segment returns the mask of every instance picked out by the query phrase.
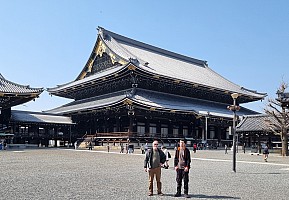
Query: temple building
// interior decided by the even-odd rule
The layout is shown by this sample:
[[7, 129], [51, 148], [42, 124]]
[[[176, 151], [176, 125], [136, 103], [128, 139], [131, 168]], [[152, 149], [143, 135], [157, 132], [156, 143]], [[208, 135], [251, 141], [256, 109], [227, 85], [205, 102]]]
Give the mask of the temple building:
[[15, 147], [24, 144], [28, 146], [37, 145], [49, 146], [49, 141], [52, 146], [60, 145], [60, 141], [71, 141], [71, 128], [75, 124], [71, 121], [70, 117], [59, 115], [50, 114], [38, 112], [11, 110], [12, 106], [20, 105], [39, 97], [39, 95], [45, 90], [42, 88], [32, 88], [29, 86], [21, 85], [10, 81], [6, 79], [0, 74], [0, 142], [4, 142], [12, 147], [14, 145]]
[[[92, 136], [96, 143], [111, 142], [120, 142], [126, 140], [142, 142], [150, 141], [155, 138], [159, 139], [166, 143], [174, 143], [180, 138], [184, 138], [195, 143], [206, 143], [210, 146], [223, 145], [232, 141], [229, 128], [232, 124], [233, 113], [226, 108], [233, 103], [231, 93], [238, 93], [237, 105], [264, 99], [266, 94], [244, 88], [228, 80], [212, 70], [205, 61], [185, 56], [128, 38], [99, 27], [96, 42], [87, 62], [75, 80], [48, 90], [49, 94], [75, 100], [74, 101], [54, 109], [47, 111], [48, 113], [59, 114], [71, 117], [76, 126], [76, 132], [81, 136], [88, 135]], [[242, 107], [238, 113], [239, 116], [259, 113]]]

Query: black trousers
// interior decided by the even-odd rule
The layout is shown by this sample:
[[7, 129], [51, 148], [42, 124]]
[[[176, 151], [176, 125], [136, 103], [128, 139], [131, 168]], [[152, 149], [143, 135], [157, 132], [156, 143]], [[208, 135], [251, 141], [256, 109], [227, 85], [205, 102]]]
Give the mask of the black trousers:
[[189, 171], [185, 172], [184, 169], [178, 169], [177, 172], [176, 183], [177, 181], [177, 193], [181, 194], [182, 182], [183, 179], [184, 181], [184, 194], [188, 194], [188, 189], [189, 175]]

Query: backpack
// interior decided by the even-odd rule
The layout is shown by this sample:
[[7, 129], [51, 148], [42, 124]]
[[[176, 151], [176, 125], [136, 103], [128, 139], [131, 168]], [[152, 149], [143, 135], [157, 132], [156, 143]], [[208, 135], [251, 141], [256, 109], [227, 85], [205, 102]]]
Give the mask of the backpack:
[[168, 151], [168, 158], [171, 158], [171, 155]]

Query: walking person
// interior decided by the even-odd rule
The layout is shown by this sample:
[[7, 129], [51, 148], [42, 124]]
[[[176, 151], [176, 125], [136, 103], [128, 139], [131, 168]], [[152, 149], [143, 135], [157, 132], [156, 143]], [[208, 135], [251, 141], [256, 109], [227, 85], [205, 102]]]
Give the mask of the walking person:
[[225, 145], [225, 154], [228, 154], [227, 150], [228, 152], [228, 148], [226, 144]]
[[184, 196], [187, 198], [189, 198], [188, 192], [189, 172], [191, 160], [190, 156], [190, 152], [188, 148], [186, 148], [186, 145], [184, 140], [180, 140], [180, 145], [176, 151], [175, 154], [174, 164], [176, 172], [177, 172], [176, 178], [177, 186], [177, 191], [175, 195], [175, 197], [179, 197], [181, 196], [182, 180], [184, 181]]
[[148, 172], [149, 176], [149, 194], [147, 195], [152, 196], [153, 194], [153, 183], [154, 177], [156, 177], [157, 187], [157, 191], [158, 195], [163, 195], [162, 191], [161, 174], [161, 166], [165, 163], [166, 159], [166, 157], [164, 153], [158, 147], [158, 142], [156, 139], [152, 144], [152, 149], [149, 149], [146, 153], [146, 155], [144, 161], [144, 168], [145, 172]]
[[269, 151], [268, 146], [266, 145], [263, 151], [264, 158], [265, 162], [267, 162]]

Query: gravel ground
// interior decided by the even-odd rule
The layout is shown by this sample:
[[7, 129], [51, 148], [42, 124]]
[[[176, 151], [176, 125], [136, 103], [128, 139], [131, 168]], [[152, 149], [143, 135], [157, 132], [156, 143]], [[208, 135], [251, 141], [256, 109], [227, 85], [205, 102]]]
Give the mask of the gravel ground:
[[[139, 150], [132, 154], [120, 154], [117, 152], [110, 152], [64, 149], [40, 149], [38, 150], [33, 150], [11, 151], [13, 150], [0, 151], [0, 170], [1, 174], [0, 179], [0, 199], [50, 199], [145, 199], [178, 199], [172, 196], [176, 193], [175, 173], [172, 167], [162, 170], [162, 179], [164, 196], [162, 197], [155, 195], [151, 197], [147, 197], [148, 189], [148, 175], [144, 172], [143, 165], [144, 155], [138, 154]], [[284, 199], [289, 199], [289, 189], [288, 185], [289, 175], [289, 158], [283, 158], [277, 155], [270, 154], [268, 163], [265, 163], [261, 156], [239, 153], [237, 155], [237, 173], [232, 172], [232, 152], [225, 156], [224, 151], [212, 151], [206, 150], [192, 153], [192, 167], [190, 171], [190, 175], [189, 192], [192, 199]], [[170, 167], [174, 164], [170, 159]]]

